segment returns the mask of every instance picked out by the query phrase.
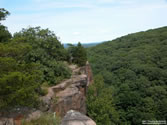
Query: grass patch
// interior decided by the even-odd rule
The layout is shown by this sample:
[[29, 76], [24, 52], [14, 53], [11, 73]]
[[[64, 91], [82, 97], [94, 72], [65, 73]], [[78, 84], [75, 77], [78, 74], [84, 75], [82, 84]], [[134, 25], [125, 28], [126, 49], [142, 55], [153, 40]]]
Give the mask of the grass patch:
[[22, 125], [60, 125], [60, 118], [52, 113], [53, 114], [49, 113], [46, 113], [48, 114], [44, 114], [39, 118], [35, 120], [33, 120], [29, 122], [28, 122], [24, 120], [22, 121]]

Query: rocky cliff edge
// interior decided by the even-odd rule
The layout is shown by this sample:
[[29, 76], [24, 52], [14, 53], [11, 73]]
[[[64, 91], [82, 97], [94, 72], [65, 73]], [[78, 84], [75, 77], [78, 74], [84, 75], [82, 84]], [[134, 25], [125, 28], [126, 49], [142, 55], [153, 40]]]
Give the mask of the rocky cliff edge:
[[[71, 78], [66, 80], [55, 86], [49, 87], [48, 89], [48, 93], [47, 95], [40, 98], [42, 102], [41, 106], [40, 106], [39, 110], [24, 111], [24, 113], [21, 111], [18, 113], [11, 115], [9, 116], [11, 117], [6, 117], [0, 116], [0, 125], [21, 125], [21, 121], [23, 118], [29, 121], [39, 118], [43, 112], [54, 112], [63, 118], [63, 117], [66, 119], [65, 113], [68, 117], [69, 115], [69, 113], [73, 114], [78, 114], [79, 112], [82, 113], [83, 118], [87, 118], [88, 120], [88, 117], [83, 115], [84, 114], [86, 114], [86, 105], [85, 103], [86, 99], [86, 95], [87, 87], [92, 83], [93, 79], [91, 68], [88, 62], [87, 62], [86, 66], [82, 67], [77, 67], [76, 65], [72, 65], [68, 66], [70, 67], [72, 71], [72, 75]], [[68, 125], [63, 122], [63, 124], [61, 125]], [[67, 111], [71, 110], [73, 111], [69, 112]], [[76, 125], [79, 125], [79, 121], [77, 122], [78, 124]], [[71, 124], [70, 122], [70, 125], [74, 125], [76, 124]], [[89, 125], [93, 125], [95, 124], [91, 124]], [[82, 118], [81, 116], [80, 119]], [[74, 112], [75, 109], [75, 113]]]

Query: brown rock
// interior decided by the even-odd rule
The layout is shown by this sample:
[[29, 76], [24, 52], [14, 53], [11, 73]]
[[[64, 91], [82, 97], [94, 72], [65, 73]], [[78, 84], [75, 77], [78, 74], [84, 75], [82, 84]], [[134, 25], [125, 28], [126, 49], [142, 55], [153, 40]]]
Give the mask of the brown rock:
[[0, 125], [14, 125], [14, 120], [11, 118], [0, 118]]
[[45, 111], [56, 112], [56, 114], [59, 114], [62, 118], [66, 113], [67, 111], [72, 110], [70, 109], [76, 110], [84, 114], [86, 114], [86, 105], [85, 103], [86, 99], [86, 95], [87, 87], [92, 81], [92, 77], [90, 65], [87, 62], [87, 65], [83, 67], [79, 67], [79, 68], [75, 65], [71, 65], [70, 67], [72, 70], [73, 71], [71, 79], [66, 80], [55, 86], [49, 88], [48, 90], [48, 94], [44, 97], [42, 98], [44, 107], [41, 110]]
[[92, 82], [93, 84], [93, 76], [92, 72], [91, 67], [88, 61], [86, 63], [85, 71], [86, 69], [87, 81], [87, 86], [89, 86]]
[[24, 117], [23, 115], [19, 115], [15, 118], [14, 119], [14, 124], [17, 125], [21, 125], [21, 123]]
[[63, 119], [61, 125], [96, 125], [96, 124], [93, 120], [88, 117], [84, 115], [79, 112], [72, 110], [70, 110], [70, 112], [69, 110]]
[[86, 107], [85, 100], [86, 100], [85, 96], [85, 92], [87, 81], [86, 83], [87, 77], [85, 75], [81, 75], [79, 76], [73, 80], [73, 83], [68, 87], [62, 91], [58, 91], [60, 92], [56, 93], [57, 101], [55, 105], [54, 103], [51, 109], [51, 110], [55, 112], [61, 116], [63, 117], [66, 113], [68, 111], [72, 109], [75, 110], [79, 111], [85, 114], [86, 112]]
[[42, 112], [38, 110], [36, 111], [35, 111], [28, 115], [26, 119], [25, 120], [29, 122], [29, 121], [38, 119], [42, 114]]

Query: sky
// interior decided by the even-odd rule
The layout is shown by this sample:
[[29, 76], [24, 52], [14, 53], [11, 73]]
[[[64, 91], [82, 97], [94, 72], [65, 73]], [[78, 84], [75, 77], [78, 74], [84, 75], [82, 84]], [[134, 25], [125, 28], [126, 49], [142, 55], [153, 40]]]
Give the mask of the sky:
[[75, 43], [79, 42], [84, 43], [108, 41], [127, 34], [146, 30], [160, 27], [167, 26], [167, 0], [0, 0], [0, 8], [4, 8], [12, 14], [2, 23], [7, 26], [9, 31], [13, 34], [13, 33], [21, 31], [22, 28], [34, 27], [39, 26], [44, 29], [48, 28], [56, 34], [59, 38], [62, 43]]

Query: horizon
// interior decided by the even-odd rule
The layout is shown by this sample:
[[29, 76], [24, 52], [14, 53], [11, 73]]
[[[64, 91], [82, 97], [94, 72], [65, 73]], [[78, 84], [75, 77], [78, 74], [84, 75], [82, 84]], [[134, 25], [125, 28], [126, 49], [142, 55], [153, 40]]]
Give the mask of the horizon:
[[21, 31], [22, 28], [34, 27], [39, 26], [44, 29], [48, 28], [55, 33], [57, 37], [60, 37], [60, 41], [64, 44], [69, 43], [75, 44], [79, 42], [83, 44], [94, 43], [108, 41], [112, 40], [125, 35], [138, 32], [161, 27], [167, 26], [167, 17], [165, 16], [167, 11], [167, 0], [146, 0], [148, 1], [140, 0], [94, 0], [90, 1], [86, 0], [85, 1], [77, 0], [63, 0], [59, 1], [51, 0], [29, 0], [25, 1], [17, 0], [13, 1], [7, 0], [0, 1], [1, 7], [6, 9], [11, 13], [6, 20], [1, 23], [7, 26], [9, 31], [13, 34], [13, 33]]

